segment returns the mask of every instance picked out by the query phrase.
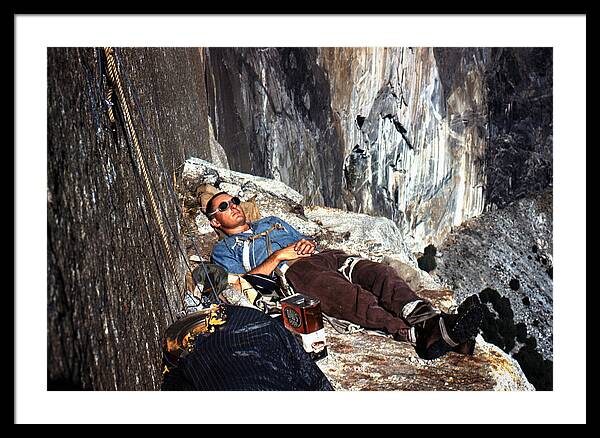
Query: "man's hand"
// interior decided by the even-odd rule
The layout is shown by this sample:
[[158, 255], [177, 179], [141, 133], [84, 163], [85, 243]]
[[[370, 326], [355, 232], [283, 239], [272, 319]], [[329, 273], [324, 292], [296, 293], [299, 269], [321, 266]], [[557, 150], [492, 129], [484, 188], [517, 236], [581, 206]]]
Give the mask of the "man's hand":
[[294, 244], [294, 250], [300, 255], [309, 255], [315, 252], [316, 243], [305, 239], [301, 239]]
[[273, 270], [278, 266], [279, 262], [293, 260], [300, 258], [309, 257], [315, 252], [316, 243], [305, 239], [302, 239], [286, 247], [273, 252], [264, 262], [252, 270], [247, 273], [252, 274], [259, 274], [272, 275]]
[[302, 239], [286, 247], [276, 251], [274, 254], [279, 261], [283, 261], [292, 260], [303, 257], [307, 257], [313, 254], [315, 250], [316, 245], [314, 242], [304, 239]]

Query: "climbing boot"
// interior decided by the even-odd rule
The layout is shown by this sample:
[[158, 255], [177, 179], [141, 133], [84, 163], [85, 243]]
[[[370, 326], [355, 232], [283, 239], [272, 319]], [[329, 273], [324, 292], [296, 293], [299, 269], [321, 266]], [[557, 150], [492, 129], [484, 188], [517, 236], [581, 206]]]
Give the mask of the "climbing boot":
[[402, 317], [410, 326], [414, 326], [426, 320], [430, 319], [439, 315], [440, 314], [440, 310], [434, 308], [429, 302], [421, 300], [416, 300], [405, 305], [402, 310]]
[[451, 351], [463, 354], [473, 354], [475, 344], [474, 339], [477, 335], [483, 318], [483, 312], [481, 304], [476, 300], [469, 300], [466, 304], [459, 306], [456, 314], [450, 314], [443, 312], [416, 325], [416, 341], [415, 350], [421, 358], [429, 360], [438, 358]]

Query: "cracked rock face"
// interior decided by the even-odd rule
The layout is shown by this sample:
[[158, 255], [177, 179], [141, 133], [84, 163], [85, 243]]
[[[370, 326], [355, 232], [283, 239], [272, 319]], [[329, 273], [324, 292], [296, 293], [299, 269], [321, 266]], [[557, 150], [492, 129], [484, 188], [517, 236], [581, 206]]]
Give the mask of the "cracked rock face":
[[[177, 223], [177, 202], [169, 196], [182, 162], [190, 155], [213, 162], [202, 175], [210, 182], [246, 198], [255, 194], [263, 212], [281, 216], [301, 231], [355, 253], [416, 268], [415, 255], [432, 242], [439, 246], [453, 226], [485, 209], [484, 205], [504, 206], [552, 183], [552, 49], [410, 48], [129, 48], [117, 49], [119, 67], [140, 136], [152, 176], [156, 178], [169, 223]], [[60, 387], [107, 389], [157, 388], [161, 350], [155, 341], [177, 312], [180, 299], [177, 281], [169, 272], [167, 256], [156, 258], [162, 239], [147, 221], [148, 203], [142, 192], [123, 125], [115, 127], [106, 112], [108, 100], [99, 48], [56, 48], [48, 51], [48, 225], [49, 236], [48, 305], [48, 378]], [[477, 289], [489, 306], [489, 335], [515, 354], [537, 361], [532, 349], [552, 358], [545, 339], [537, 336], [546, 330], [542, 297], [529, 293], [530, 278], [510, 271], [499, 284]], [[543, 269], [552, 276], [552, 257], [546, 239], [520, 246], [532, 269]], [[217, 237], [199, 217], [195, 227], [184, 226], [184, 240], [195, 234], [198, 244], [185, 248], [206, 257]], [[435, 291], [440, 306], [452, 306], [440, 285], [421, 288]], [[411, 279], [418, 286], [435, 280], [417, 273]], [[530, 308], [541, 317], [532, 320], [521, 319], [521, 312]], [[148, 344], [146, 360], [139, 360], [137, 342]], [[124, 359], [129, 366], [125, 373], [115, 372]], [[500, 315], [507, 315], [505, 327], [495, 320]], [[172, 253], [180, 256], [173, 240]], [[343, 209], [355, 211], [344, 217]]]
[[339, 48], [271, 48], [204, 48], [208, 108], [215, 138], [227, 155], [231, 169], [282, 181], [302, 195], [304, 206], [320, 205], [389, 218], [416, 244], [412, 252], [431, 244], [440, 245], [453, 227], [493, 206], [501, 207], [527, 194], [547, 187], [552, 177], [552, 48]]
[[[384, 333], [363, 330], [353, 334], [340, 334], [326, 321], [325, 326], [329, 355], [317, 363], [337, 390], [439, 390], [528, 391], [535, 390], [525, 377], [516, 361], [500, 349], [478, 336], [473, 357], [451, 353], [430, 362], [420, 359], [410, 344], [396, 341]], [[325, 248], [337, 248], [391, 265], [420, 296], [427, 299], [442, 310], [449, 311], [456, 306], [453, 292], [418, 267], [416, 259], [402, 240], [401, 233], [392, 220], [325, 207], [304, 207], [299, 203], [302, 198], [297, 192], [280, 182], [220, 168], [200, 159], [188, 159], [183, 174], [186, 197], [192, 196], [200, 184], [209, 183], [238, 195], [244, 199], [255, 196], [262, 216], [277, 215], [313, 238]], [[198, 215], [196, 219], [197, 228], [194, 238], [200, 241], [206, 258], [217, 239], [204, 216]]]
[[303, 194], [305, 204], [341, 206], [341, 199], [343, 151], [338, 136], [337, 119], [331, 108], [329, 86], [324, 70], [317, 63], [318, 50], [314, 48], [208, 48], [203, 50], [206, 68], [206, 83], [209, 115], [214, 128], [215, 140], [225, 149], [231, 169], [283, 181]]

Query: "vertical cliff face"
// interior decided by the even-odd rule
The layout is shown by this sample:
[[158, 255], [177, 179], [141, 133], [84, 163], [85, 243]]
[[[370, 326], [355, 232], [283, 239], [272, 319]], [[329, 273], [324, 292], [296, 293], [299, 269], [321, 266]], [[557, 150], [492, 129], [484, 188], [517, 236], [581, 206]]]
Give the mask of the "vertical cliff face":
[[503, 207], [532, 193], [538, 193], [553, 185], [553, 48], [497, 48], [491, 52], [486, 73], [486, 80], [488, 91], [489, 142], [486, 151], [486, 185], [485, 196], [490, 206]]
[[207, 87], [216, 139], [224, 148], [234, 169], [281, 180], [303, 194], [307, 204], [320, 204], [387, 217], [395, 221], [416, 252], [431, 243], [440, 244], [452, 228], [490, 208], [504, 205], [529, 193], [541, 190], [551, 184], [552, 167], [551, 154], [552, 51], [547, 49], [423, 48], [269, 48], [265, 49], [207, 49]]
[[[181, 234], [184, 229], [171, 188], [176, 188], [184, 161], [193, 156], [223, 167], [281, 181], [303, 195], [302, 204], [340, 208], [392, 219], [412, 252], [442, 241], [453, 227], [491, 207], [500, 206], [552, 185], [552, 49], [302, 48], [118, 49], [117, 66], [132, 113], [131, 121], [144, 151], [136, 157], [120, 104], [107, 94], [106, 66], [99, 49], [54, 49], [48, 50], [48, 383], [51, 389], [157, 389], [160, 378], [160, 337], [179, 309], [184, 267]], [[142, 160], [152, 180], [151, 196], [140, 177]], [[168, 234], [166, 246], [160, 234], [160, 216]], [[176, 258], [174, 271], [169, 268], [168, 251]], [[160, 203], [152, 214], [152, 196]], [[109, 119], [108, 108], [114, 109], [115, 121]]]
[[332, 109], [328, 82], [323, 70], [316, 64], [317, 50], [308, 48], [249, 48], [205, 48], [206, 68], [206, 84], [209, 101], [209, 114], [213, 124], [215, 139], [223, 146], [232, 169], [278, 180], [300, 189], [307, 203], [339, 206], [342, 202], [342, 162], [343, 152], [339, 138], [339, 126]]
[[451, 69], [457, 80], [446, 88], [433, 50], [426, 48], [380, 48], [350, 49], [323, 49], [321, 61], [329, 75], [335, 109], [341, 114], [344, 139], [345, 198], [347, 209], [390, 217], [399, 225], [404, 234], [420, 248], [432, 242], [440, 242], [452, 226], [480, 213], [483, 208], [483, 178], [482, 167], [485, 148], [484, 122], [485, 106], [482, 70], [464, 54], [457, 53], [454, 60], [462, 67]]
[[[102, 49], [48, 49], [48, 167], [47, 208], [48, 302], [47, 372], [48, 389], [145, 390], [159, 389], [161, 379], [161, 340], [165, 327], [173, 321], [180, 307], [184, 263], [178, 246], [181, 229], [176, 202], [172, 195], [181, 163], [189, 155], [211, 158], [202, 81], [202, 65], [196, 49], [124, 49], [118, 51], [117, 66], [128, 102], [131, 119], [142, 149], [142, 160], [136, 156], [116, 98], [107, 95], [108, 81]], [[141, 177], [141, 161], [151, 177], [150, 190], [157, 204], [158, 214], [153, 214], [149, 192]], [[159, 217], [166, 231], [167, 245], [160, 239]], [[108, 107], [113, 108], [114, 124], [108, 116]], [[171, 269], [167, 250], [173, 258], [175, 272]]]

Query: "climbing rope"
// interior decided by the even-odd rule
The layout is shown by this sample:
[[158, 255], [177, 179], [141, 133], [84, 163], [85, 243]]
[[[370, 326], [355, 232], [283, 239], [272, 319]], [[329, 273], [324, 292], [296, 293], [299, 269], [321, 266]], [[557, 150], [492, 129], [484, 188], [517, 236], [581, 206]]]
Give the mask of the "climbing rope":
[[[212, 298], [212, 303], [222, 303], [218, 296], [217, 291], [208, 272], [205, 261], [195, 240], [191, 239], [193, 245], [200, 260], [201, 265], [204, 271], [205, 277], [208, 281], [210, 287]], [[123, 75], [126, 82], [132, 92], [132, 94], [136, 108], [140, 116], [143, 130], [146, 134], [146, 127], [145, 118], [138, 97], [130, 83], [129, 79], [124, 69], [123, 70]], [[182, 209], [177, 202], [177, 196], [170, 184], [167, 187], [171, 196], [174, 201], [174, 204], [187, 229], [191, 228]], [[192, 272], [191, 266], [188, 263], [186, 254], [180, 246], [177, 235], [175, 239], [189, 271]], [[166, 176], [167, 172], [160, 154], [156, 157], [162, 171]], [[154, 143], [158, 144], [158, 140], [152, 131], [151, 133]], [[119, 59], [115, 51], [115, 60], [119, 65]], [[167, 223], [172, 233], [176, 235], [175, 231], [170, 226], [168, 222]], [[186, 313], [187, 303], [185, 303], [183, 313]], [[162, 209], [162, 202], [159, 204]], [[163, 208], [163, 213], [166, 215], [166, 213]]]
[[[116, 94], [124, 117], [124, 121], [127, 132], [132, 141], [138, 166], [140, 170], [146, 187], [146, 191], [154, 216], [158, 223], [159, 231], [166, 254], [170, 269], [175, 278], [177, 273], [167, 237], [162, 217], [159, 213], [154, 193], [151, 188], [150, 179], [141, 151], [140, 145], [132, 121], [124, 91], [118, 74], [114, 57], [114, 50], [109, 47], [104, 49], [107, 65], [107, 69], [111, 83], [116, 89]], [[180, 298], [184, 307], [185, 303], [184, 297], [180, 293]], [[109, 117], [114, 120], [112, 113], [109, 113]]]
[[[131, 117], [124, 91], [117, 68], [118, 60], [115, 50], [109, 47], [104, 49], [106, 61], [106, 68], [112, 86], [106, 87], [107, 112], [111, 123], [116, 123], [111, 102], [112, 96], [115, 89], [126, 130], [134, 148], [135, 156], [145, 184], [148, 197], [154, 215], [159, 227], [159, 231], [173, 277], [176, 283], [177, 273], [168, 241], [162, 217], [159, 213], [157, 205], [161, 208], [163, 214], [166, 215], [158, 191], [156, 195], [157, 201], [152, 190], [152, 178], [148, 171], [141, 148]], [[219, 304], [221, 303], [211, 278], [195, 241], [192, 240], [211, 289], [212, 302]], [[179, 206], [176, 195], [170, 185], [167, 185], [176, 207], [181, 217], [188, 226], [185, 216]], [[188, 262], [186, 254], [180, 246], [178, 236], [174, 237], [190, 273], [192, 270]], [[182, 314], [187, 314], [188, 305], [185, 299], [185, 293], [180, 293], [180, 299], [182, 303]], [[134, 102], [142, 120], [142, 124], [145, 129], [144, 117], [134, 92]], [[165, 175], [166, 173], [162, 159], [158, 155], [158, 160]], [[167, 221], [168, 226], [174, 236], [176, 233]], [[128, 79], [125, 73], [125, 79], [129, 83]]]

